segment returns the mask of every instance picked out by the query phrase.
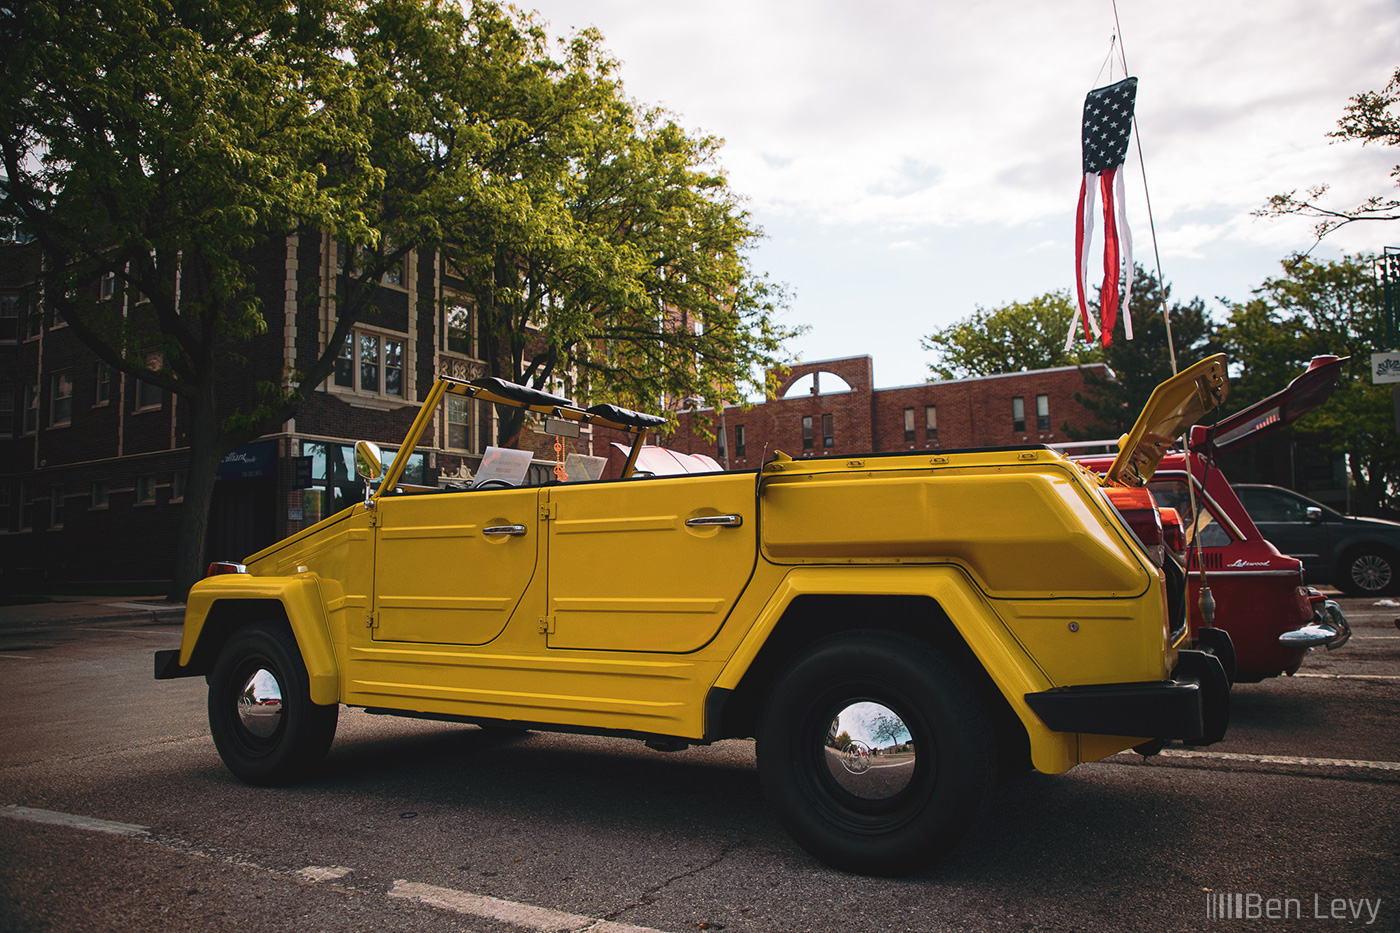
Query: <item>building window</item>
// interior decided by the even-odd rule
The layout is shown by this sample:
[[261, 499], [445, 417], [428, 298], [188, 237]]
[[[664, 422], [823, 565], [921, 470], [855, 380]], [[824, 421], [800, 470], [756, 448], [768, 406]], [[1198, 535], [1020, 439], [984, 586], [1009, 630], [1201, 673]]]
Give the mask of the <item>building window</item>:
[[1025, 432], [1025, 409], [1023, 397], [1014, 397], [1012, 401], [1013, 431], [1018, 432]]
[[[158, 409], [162, 407], [164, 398], [164, 390], [150, 382], [138, 378], [135, 383], [134, 400], [134, 410], [138, 411]], [[147, 356], [147, 369], [155, 371], [160, 369], [164, 358], [158, 353], [152, 353]]]
[[115, 286], [116, 278], [114, 272], [109, 271], [102, 275], [100, 281], [100, 295], [101, 299], [106, 300], [111, 299], [115, 293]]
[[19, 298], [15, 295], [0, 295], [0, 340], [15, 340], [18, 336]]
[[937, 409], [936, 405], [925, 406], [925, 418], [926, 442], [937, 442], [938, 438], [938, 428]]
[[746, 449], [745, 428], [743, 424], [736, 425], [735, 432], [735, 456], [742, 459], [746, 457]]
[[29, 339], [37, 337], [41, 333], [43, 314], [42, 303], [36, 300], [30, 306], [26, 315], [25, 339]]
[[0, 533], [8, 533], [11, 529], [11, 494], [9, 484], [0, 485]]
[[1050, 431], [1050, 420], [1048, 400], [1048, 395], [1041, 394], [1036, 396], [1037, 430], [1043, 432]]
[[444, 316], [445, 328], [445, 343], [447, 351], [470, 356], [472, 352], [471, 318], [468, 309], [460, 306], [448, 307]]
[[447, 447], [460, 450], [470, 450], [472, 434], [471, 425], [474, 402], [468, 399], [449, 395], [446, 400], [447, 408]]
[[113, 369], [103, 361], [96, 364], [96, 384], [94, 406], [103, 406], [109, 404], [111, 400], [115, 381]]
[[135, 488], [135, 505], [154, 505], [156, 501], [156, 478], [152, 475], [145, 475], [137, 477]]
[[137, 379], [135, 389], [135, 411], [151, 410], [161, 408], [163, 403], [163, 390], [151, 383], [143, 379]]
[[810, 449], [814, 448], [813, 420], [812, 416], [802, 416], [802, 445], [804, 450]]
[[912, 407], [903, 409], [903, 431], [905, 443], [914, 443], [916, 439], [915, 424], [915, 411]]
[[94, 481], [91, 487], [90, 508], [95, 509], [104, 509], [108, 508], [109, 502], [109, 485], [107, 481]]
[[401, 287], [405, 285], [405, 270], [406, 260], [403, 256], [389, 264], [382, 279], [382, 284]]
[[822, 425], [823, 447], [829, 449], [834, 447], [834, 429], [833, 416], [830, 414], [822, 414]]
[[18, 485], [19, 516], [18, 529], [22, 531], [32, 530], [32, 490], [28, 484], [22, 481]]
[[172, 479], [170, 503], [182, 502], [184, 497], [185, 491], [186, 475], [185, 471], [176, 471]]
[[334, 380], [334, 385], [362, 393], [396, 397], [403, 397], [405, 393], [404, 378], [404, 342], [371, 332], [356, 330], [350, 334], [337, 359]]
[[30, 434], [35, 433], [37, 429], [39, 408], [39, 387], [36, 382], [25, 386], [24, 393], [23, 434]]
[[0, 437], [12, 436], [14, 432], [16, 392], [13, 385], [0, 385]]
[[55, 486], [50, 489], [50, 515], [49, 526], [50, 530], [57, 530], [62, 528], [64, 523], [64, 505], [65, 499], [63, 487]]
[[71, 424], [73, 381], [72, 372], [53, 374], [51, 378], [50, 421], [50, 427], [56, 427]]

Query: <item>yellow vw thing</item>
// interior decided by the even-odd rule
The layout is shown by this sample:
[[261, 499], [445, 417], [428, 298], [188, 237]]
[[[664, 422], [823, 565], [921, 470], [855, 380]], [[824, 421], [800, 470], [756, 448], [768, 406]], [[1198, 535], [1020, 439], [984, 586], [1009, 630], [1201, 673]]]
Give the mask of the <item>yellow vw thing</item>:
[[[1159, 387], [1105, 479], [1040, 446], [797, 461], [779, 453], [760, 470], [568, 483], [521, 488], [499, 478], [467, 489], [410, 487], [400, 481], [404, 465], [449, 394], [528, 410], [563, 431], [587, 423], [625, 431], [635, 439], [628, 475], [645, 438], [664, 419], [605, 405], [582, 410], [567, 400], [497, 380], [438, 380], [388, 470], [370, 443], [358, 447], [365, 500], [198, 583], [190, 592], [181, 649], [156, 653], [156, 677], [205, 676], [211, 734], [229, 770], [252, 784], [283, 784], [304, 777], [327, 756], [341, 704], [383, 713], [496, 726], [637, 737], [660, 751], [738, 737], [756, 737], [760, 781], [778, 816], [797, 841], [820, 860], [849, 871], [892, 875], [920, 869], [949, 849], [974, 821], [1000, 768], [1058, 773], [1135, 746], [1151, 752], [1170, 739], [1205, 745], [1225, 732], [1229, 688], [1222, 656], [1185, 646], [1184, 574], [1163, 543], [1160, 518], [1144, 485], [1168, 445], [1226, 395], [1224, 359], [1213, 356]], [[1228, 638], [1215, 643], [1228, 664]]]

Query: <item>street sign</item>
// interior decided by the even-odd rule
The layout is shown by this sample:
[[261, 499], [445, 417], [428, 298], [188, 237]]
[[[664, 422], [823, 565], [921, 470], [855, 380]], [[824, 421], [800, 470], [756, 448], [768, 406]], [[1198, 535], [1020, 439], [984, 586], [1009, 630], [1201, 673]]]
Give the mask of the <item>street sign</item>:
[[1400, 383], [1400, 351], [1390, 351], [1371, 354], [1372, 378], [1373, 384]]

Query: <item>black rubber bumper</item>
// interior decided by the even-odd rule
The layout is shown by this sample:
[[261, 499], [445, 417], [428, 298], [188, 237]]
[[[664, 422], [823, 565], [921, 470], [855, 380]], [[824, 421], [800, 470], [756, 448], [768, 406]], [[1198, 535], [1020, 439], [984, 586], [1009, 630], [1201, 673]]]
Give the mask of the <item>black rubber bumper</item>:
[[154, 678], [158, 680], [172, 679], [190, 676], [196, 676], [196, 672], [186, 669], [179, 664], [180, 649], [175, 649], [155, 651], [154, 662]]
[[1220, 659], [1208, 652], [1182, 649], [1171, 681], [1072, 686], [1025, 695], [1026, 702], [1051, 731], [1152, 738], [1164, 740], [1178, 739], [1193, 745], [1208, 745], [1223, 739], [1229, 720], [1229, 682]]

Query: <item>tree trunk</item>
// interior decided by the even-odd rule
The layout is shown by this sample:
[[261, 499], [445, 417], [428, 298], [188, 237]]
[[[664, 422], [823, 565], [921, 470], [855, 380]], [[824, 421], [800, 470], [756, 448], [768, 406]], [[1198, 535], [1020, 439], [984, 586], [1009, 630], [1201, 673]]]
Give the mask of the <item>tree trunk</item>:
[[174, 575], [167, 599], [176, 602], [184, 602], [191, 586], [205, 574], [205, 550], [211, 504], [218, 465], [225, 454], [220, 443], [220, 435], [213, 388], [203, 387], [197, 396], [187, 397], [191, 417], [189, 458], [174, 568]]

